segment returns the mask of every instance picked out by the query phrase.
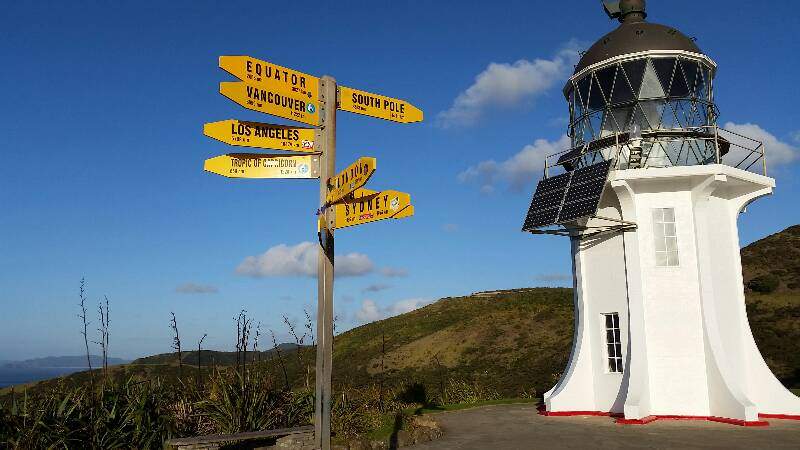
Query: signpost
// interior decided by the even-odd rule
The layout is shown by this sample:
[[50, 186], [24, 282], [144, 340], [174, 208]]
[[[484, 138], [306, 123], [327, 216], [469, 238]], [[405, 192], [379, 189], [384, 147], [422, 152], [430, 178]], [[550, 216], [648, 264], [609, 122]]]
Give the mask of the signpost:
[[330, 179], [329, 191], [326, 198], [326, 204], [331, 205], [341, 201], [347, 196], [355, 191], [365, 185], [376, 169], [376, 159], [371, 157], [361, 157], [354, 163]]
[[393, 98], [341, 86], [340, 89], [340, 104], [339, 108], [346, 111], [401, 123], [408, 123], [419, 122], [423, 120], [423, 112], [411, 104], [403, 100]]
[[306, 97], [310, 101], [317, 102], [319, 98], [319, 78], [265, 61], [247, 56], [220, 56], [218, 66], [240, 80], [245, 81], [253, 85], [273, 89], [278, 92], [286, 94], [299, 94]]
[[404, 213], [402, 217], [413, 215], [413, 208], [409, 194], [393, 190], [386, 190], [378, 192], [370, 192], [363, 194], [349, 202], [335, 205], [336, 229], [359, 225], [386, 219], [394, 218], [404, 212], [407, 208], [411, 208], [411, 214]]
[[298, 178], [311, 179], [320, 177], [319, 169], [320, 159], [319, 155], [303, 155], [299, 156], [279, 155], [269, 155], [242, 153], [234, 153], [215, 157], [206, 160], [204, 164], [204, 170], [230, 178], [278, 178], [285, 179]]
[[216, 139], [229, 145], [269, 149], [274, 149], [303, 152], [310, 152], [314, 151], [315, 130], [313, 128], [295, 127], [230, 119], [204, 124], [204, 135]]
[[206, 160], [204, 167], [207, 171], [231, 178], [320, 178], [320, 188], [318, 216], [318, 284], [315, 419], [315, 448], [330, 450], [332, 391], [331, 387], [333, 327], [334, 230], [391, 218], [398, 219], [414, 216], [414, 209], [409, 194], [393, 190], [373, 191], [363, 187], [375, 172], [377, 164], [375, 157], [362, 157], [338, 174], [335, 170], [337, 109], [401, 123], [420, 122], [423, 118], [423, 112], [405, 101], [337, 85], [336, 80], [329, 76], [317, 77], [247, 56], [220, 56], [218, 66], [242, 81], [220, 83], [219, 93], [245, 108], [315, 126], [308, 128], [239, 121], [233, 119], [204, 124], [204, 135], [234, 146], [292, 151], [288, 154], [231, 153]]
[[319, 125], [319, 113], [317, 109], [317, 102], [297, 93], [285, 93], [275, 89], [255, 86], [244, 82], [221, 82], [219, 88], [220, 94], [248, 109], [312, 125]]

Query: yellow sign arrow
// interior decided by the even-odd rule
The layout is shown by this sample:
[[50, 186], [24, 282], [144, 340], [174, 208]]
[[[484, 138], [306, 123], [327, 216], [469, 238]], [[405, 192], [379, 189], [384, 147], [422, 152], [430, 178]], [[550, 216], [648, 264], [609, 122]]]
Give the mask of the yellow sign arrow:
[[286, 179], [297, 178], [306, 179], [319, 178], [319, 155], [272, 155], [235, 153], [215, 157], [205, 160], [204, 169], [209, 172], [231, 178], [277, 178]]
[[248, 56], [219, 56], [219, 67], [241, 80], [256, 86], [273, 89], [284, 94], [295, 94], [306, 98], [308, 102], [318, 103], [319, 95], [319, 78], [294, 70]]
[[230, 119], [204, 124], [204, 135], [233, 146], [241, 146], [268, 149], [274, 149], [304, 152], [314, 152], [315, 130], [310, 128], [286, 126]]
[[330, 179], [328, 183], [329, 189], [326, 200], [327, 205], [336, 203], [340, 201], [348, 195], [365, 185], [376, 169], [376, 159], [372, 157], [362, 157], [345, 169]]
[[405, 123], [419, 122], [423, 120], [423, 112], [411, 104], [403, 100], [393, 98], [358, 90], [343, 86], [339, 86], [339, 109], [350, 112], [374, 117], [396, 122]]
[[409, 194], [393, 190], [387, 190], [378, 192], [367, 190], [357, 190], [352, 201], [335, 205], [335, 228], [343, 228], [391, 218], [405, 218], [413, 215], [413, 207], [411, 203]]
[[293, 94], [283, 93], [272, 88], [262, 88], [243, 82], [220, 82], [220, 93], [245, 108], [312, 125], [319, 125], [318, 103], [299, 94]]

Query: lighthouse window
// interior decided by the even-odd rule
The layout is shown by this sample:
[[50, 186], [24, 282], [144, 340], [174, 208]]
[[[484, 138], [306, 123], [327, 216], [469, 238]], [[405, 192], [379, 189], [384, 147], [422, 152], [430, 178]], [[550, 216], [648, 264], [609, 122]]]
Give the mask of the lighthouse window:
[[674, 208], [655, 208], [653, 211], [653, 220], [655, 247], [656, 266], [663, 267], [671, 267], [680, 265], [679, 264]]
[[623, 373], [623, 368], [619, 319], [619, 315], [617, 312], [604, 314], [605, 329], [607, 353], [607, 365], [609, 373]]

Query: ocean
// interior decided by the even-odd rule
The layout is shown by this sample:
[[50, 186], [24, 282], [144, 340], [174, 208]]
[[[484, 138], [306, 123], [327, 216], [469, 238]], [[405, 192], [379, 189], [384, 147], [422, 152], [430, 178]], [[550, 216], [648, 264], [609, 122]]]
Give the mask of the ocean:
[[0, 388], [15, 385], [53, 378], [72, 373], [87, 370], [86, 368], [80, 367], [52, 367], [14, 368], [0, 367]]

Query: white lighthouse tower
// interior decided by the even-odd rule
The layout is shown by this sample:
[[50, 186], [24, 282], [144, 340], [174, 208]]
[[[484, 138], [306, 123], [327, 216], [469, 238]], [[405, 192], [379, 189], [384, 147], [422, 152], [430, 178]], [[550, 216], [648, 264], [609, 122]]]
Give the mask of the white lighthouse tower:
[[745, 425], [766, 425], [765, 418], [800, 418], [800, 399], [784, 388], [771, 372], [755, 344], [746, 315], [737, 220], [749, 203], [772, 192], [776, 182], [768, 176], [763, 144], [718, 128], [713, 89], [717, 65], [682, 33], [670, 27], [647, 22], [644, 0], [605, 2], [606, 13], [622, 22], [619, 27], [596, 42], [582, 57], [563, 91], [569, 103], [572, 148], [548, 158], [524, 225], [525, 232], [563, 234], [571, 238], [574, 275], [575, 331], [570, 361], [557, 385], [544, 395], [544, 415], [596, 414], [617, 416], [622, 423], [644, 423], [660, 418], [701, 418]]

